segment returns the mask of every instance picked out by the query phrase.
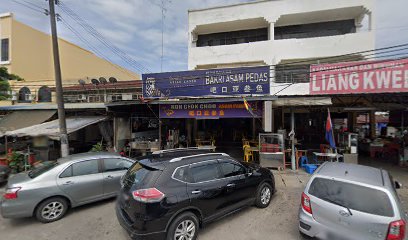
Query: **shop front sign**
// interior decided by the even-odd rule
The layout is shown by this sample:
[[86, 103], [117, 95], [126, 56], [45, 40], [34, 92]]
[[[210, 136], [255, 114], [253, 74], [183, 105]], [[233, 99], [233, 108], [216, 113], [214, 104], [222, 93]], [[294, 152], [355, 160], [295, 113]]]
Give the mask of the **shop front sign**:
[[188, 97], [211, 96], [221, 96], [264, 95], [269, 94], [269, 80], [270, 70], [269, 66], [263, 66], [259, 67], [253, 67], [205, 70], [187, 71], [162, 73], [142, 74], [143, 88], [143, 97], [148, 98]]
[[346, 94], [367, 93], [408, 92], [408, 59], [402, 60], [391, 60], [356, 62], [333, 64], [328, 64], [312, 65], [310, 69], [310, 95], [335, 94]]
[[262, 106], [261, 102], [256, 101], [254, 102], [249, 102], [252, 109], [252, 114], [247, 110], [243, 102], [219, 103], [199, 103], [177, 104], [161, 104], [159, 108], [160, 118], [186, 118], [207, 119], [230, 118], [245, 118], [262, 117]]

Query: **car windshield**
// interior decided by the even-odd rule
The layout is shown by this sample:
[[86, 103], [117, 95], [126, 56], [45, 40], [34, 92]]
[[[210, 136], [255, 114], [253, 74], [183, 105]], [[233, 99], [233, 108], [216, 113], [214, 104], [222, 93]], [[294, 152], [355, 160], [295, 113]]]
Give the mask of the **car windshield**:
[[393, 208], [387, 194], [380, 190], [350, 183], [322, 178], [315, 178], [312, 183], [308, 191], [311, 195], [326, 201], [346, 208], [363, 212], [376, 215], [391, 217], [394, 215]]
[[41, 163], [41, 165], [30, 171], [29, 170], [28, 176], [31, 178], [35, 178], [48, 171], [58, 165], [58, 164], [59, 163], [55, 162], [48, 161], [46, 162]]

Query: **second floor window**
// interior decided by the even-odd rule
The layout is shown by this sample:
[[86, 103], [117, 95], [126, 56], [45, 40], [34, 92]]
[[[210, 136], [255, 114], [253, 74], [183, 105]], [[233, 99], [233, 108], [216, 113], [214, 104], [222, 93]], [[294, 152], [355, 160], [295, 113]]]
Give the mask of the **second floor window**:
[[224, 45], [228, 45], [253, 42], [260, 41], [264, 41], [268, 40], [268, 28], [258, 28], [260, 29], [242, 30], [238, 31], [224, 32], [208, 34], [198, 35], [197, 47], [212, 46]]
[[6, 39], [1, 39], [0, 45], [1, 47], [0, 57], [1, 57], [0, 61], [9, 61], [9, 40], [8, 38]]

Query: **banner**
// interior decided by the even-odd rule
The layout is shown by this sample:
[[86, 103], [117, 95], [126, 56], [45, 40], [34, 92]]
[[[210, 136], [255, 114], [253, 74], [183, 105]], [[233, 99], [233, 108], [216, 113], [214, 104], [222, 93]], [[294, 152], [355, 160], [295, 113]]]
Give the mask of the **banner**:
[[369, 93], [404, 92], [408, 92], [408, 59], [402, 60], [392, 60], [355, 62], [332, 64], [328, 64], [312, 65], [310, 69], [310, 95], [331, 94]]
[[259, 67], [253, 67], [220, 69], [202, 70], [147, 74], [142, 74], [143, 88], [143, 98], [149, 98], [185, 97], [216, 96], [249, 95], [262, 95], [269, 94], [269, 78], [270, 70], [269, 66], [263, 66]]
[[159, 114], [160, 118], [186, 118], [207, 119], [230, 118], [245, 118], [262, 117], [262, 102], [255, 101], [257, 102], [248, 102], [251, 106], [254, 115], [248, 112], [243, 102], [219, 103], [206, 103], [172, 104], [161, 104], [159, 108]]

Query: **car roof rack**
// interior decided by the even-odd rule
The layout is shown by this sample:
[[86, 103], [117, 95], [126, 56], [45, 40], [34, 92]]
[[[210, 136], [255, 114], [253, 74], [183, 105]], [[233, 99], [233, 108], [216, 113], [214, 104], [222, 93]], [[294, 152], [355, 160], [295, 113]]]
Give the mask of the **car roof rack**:
[[229, 155], [225, 153], [205, 153], [203, 154], [199, 154], [186, 156], [174, 158], [169, 161], [170, 163], [171, 161], [171, 163], [180, 161], [184, 159], [195, 157], [213, 155], [217, 156], [215, 155], [225, 156], [229, 157]]
[[187, 148], [178, 148], [170, 149], [160, 150], [152, 152], [152, 154], [157, 154], [168, 153], [181, 151], [196, 150], [207, 150], [207, 149], [196, 147], [189, 147]]

